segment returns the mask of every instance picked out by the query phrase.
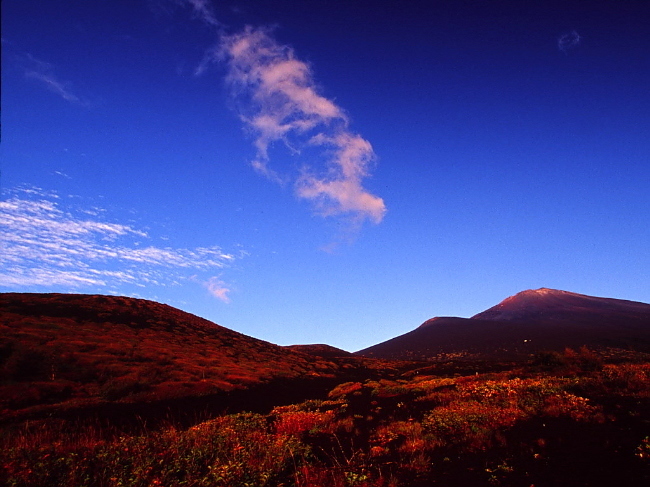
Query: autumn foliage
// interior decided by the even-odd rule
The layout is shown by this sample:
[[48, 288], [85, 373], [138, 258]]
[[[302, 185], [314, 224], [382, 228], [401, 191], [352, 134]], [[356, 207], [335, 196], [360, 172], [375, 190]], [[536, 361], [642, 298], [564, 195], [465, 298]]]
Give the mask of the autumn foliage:
[[328, 398], [272, 408], [268, 413], [225, 414], [184, 429], [170, 424], [155, 429], [129, 433], [104, 431], [89, 425], [70, 428], [61, 423], [42, 421], [8, 429], [2, 444], [3, 483], [16, 486], [122, 486], [310, 486], [550, 485], [610, 485], [650, 479], [650, 431], [648, 426], [650, 397], [650, 365], [646, 363], [603, 364], [598, 370], [582, 371], [569, 375], [540, 372], [533, 365], [499, 373], [446, 377], [410, 373], [410, 378], [344, 382], [330, 391]]
[[444, 362], [405, 362], [372, 360], [333, 353], [309, 355], [250, 338], [157, 303], [113, 297], [44, 295], [26, 309], [19, 296], [4, 296], [0, 319], [0, 485], [28, 487], [206, 486], [225, 487], [282, 487], [577, 486], [646, 485], [650, 480], [650, 357], [640, 352], [582, 349], [536, 353], [523, 362], [452, 360]]

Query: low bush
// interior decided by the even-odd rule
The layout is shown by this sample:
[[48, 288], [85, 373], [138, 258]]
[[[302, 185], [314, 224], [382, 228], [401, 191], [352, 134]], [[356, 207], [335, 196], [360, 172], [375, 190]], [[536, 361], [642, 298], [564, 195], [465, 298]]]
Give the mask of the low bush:
[[[328, 400], [314, 400], [274, 408], [267, 414], [242, 413], [220, 416], [185, 429], [169, 425], [159, 429], [137, 433], [112, 432], [48, 422], [7, 431], [0, 440], [0, 484], [14, 486], [163, 486], [356, 487], [411, 487], [467, 485], [536, 486], [573, 485], [632, 485], [650, 481], [650, 414], [648, 364], [607, 364], [600, 369], [571, 376], [539, 372], [537, 366], [519, 376], [513, 372], [457, 377], [429, 377], [344, 383], [331, 390]], [[130, 391], [118, 389], [109, 393], [119, 396]]]

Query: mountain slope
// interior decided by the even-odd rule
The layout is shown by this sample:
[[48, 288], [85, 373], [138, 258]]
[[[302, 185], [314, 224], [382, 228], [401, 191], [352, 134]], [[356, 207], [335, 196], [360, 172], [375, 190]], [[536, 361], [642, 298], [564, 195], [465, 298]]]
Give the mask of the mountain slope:
[[562, 350], [567, 347], [617, 348], [650, 351], [650, 304], [607, 298], [602, 298], [543, 288], [538, 290], [527, 290], [506, 299], [497, 305], [468, 319], [462, 318], [432, 318], [413, 331], [357, 352], [357, 355], [380, 358], [425, 360], [430, 359], [472, 358], [508, 358], [527, 355], [540, 350]]
[[472, 317], [474, 319], [505, 321], [545, 322], [568, 323], [584, 322], [601, 323], [621, 323], [625, 322], [634, 323], [640, 321], [645, 322], [650, 314], [650, 304], [624, 300], [589, 296], [565, 291], [542, 288], [535, 290], [526, 290], [508, 298], [495, 306]]
[[143, 402], [204, 395], [241, 388], [275, 379], [333, 376], [337, 367], [334, 363], [297, 352], [241, 334], [166, 305], [139, 299], [109, 296], [85, 295], [0, 293], [0, 416], [31, 408], [63, 407], [72, 408], [108, 402]]

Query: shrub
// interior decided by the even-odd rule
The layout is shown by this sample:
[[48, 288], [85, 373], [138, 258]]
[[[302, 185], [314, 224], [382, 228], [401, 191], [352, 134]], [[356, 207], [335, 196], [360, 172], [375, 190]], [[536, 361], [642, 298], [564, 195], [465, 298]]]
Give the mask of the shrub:
[[280, 435], [292, 435], [299, 436], [309, 432], [325, 431], [329, 431], [328, 427], [331, 423], [333, 416], [333, 412], [317, 412], [298, 411], [294, 412], [289, 412], [277, 415], [274, 424], [275, 432]]
[[449, 445], [455, 445], [465, 447], [471, 450], [482, 450], [492, 446], [494, 442], [503, 443], [502, 430], [511, 427], [519, 420], [525, 417], [525, 412], [515, 407], [507, 407], [471, 400], [461, 402], [455, 402], [447, 406], [436, 408], [423, 419], [423, 426], [429, 435], [433, 446], [439, 447]]
[[13, 347], [12, 352], [6, 360], [3, 369], [5, 380], [20, 382], [36, 381], [49, 379], [52, 375], [53, 365], [51, 358], [42, 350], [36, 348], [19, 346]]
[[109, 401], [115, 401], [126, 397], [135, 394], [145, 391], [150, 390], [150, 385], [140, 379], [131, 377], [118, 377], [107, 380], [101, 388], [100, 393], [103, 398]]

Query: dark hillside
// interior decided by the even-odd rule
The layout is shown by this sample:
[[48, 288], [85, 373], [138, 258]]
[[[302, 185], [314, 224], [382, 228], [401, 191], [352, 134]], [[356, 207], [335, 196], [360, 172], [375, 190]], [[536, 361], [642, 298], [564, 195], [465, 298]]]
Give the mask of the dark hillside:
[[353, 354], [344, 350], [325, 344], [305, 344], [301, 345], [290, 345], [285, 347], [287, 349], [319, 357], [330, 358], [351, 357]]
[[244, 388], [271, 381], [300, 379], [334, 378], [340, 366], [330, 361], [304, 354], [238, 333], [169, 306], [145, 300], [113, 296], [46, 294], [0, 294], [0, 414], [5, 418], [91, 408], [106, 403], [146, 403], [204, 396]]
[[541, 289], [522, 292], [471, 318], [442, 317], [430, 319], [414, 330], [398, 337], [357, 352], [360, 356], [390, 359], [432, 360], [469, 359], [498, 359], [527, 358], [530, 354], [542, 351], [561, 351], [567, 348], [579, 348], [583, 346], [594, 349], [650, 352], [650, 304], [606, 298], [593, 297], [562, 291]]

